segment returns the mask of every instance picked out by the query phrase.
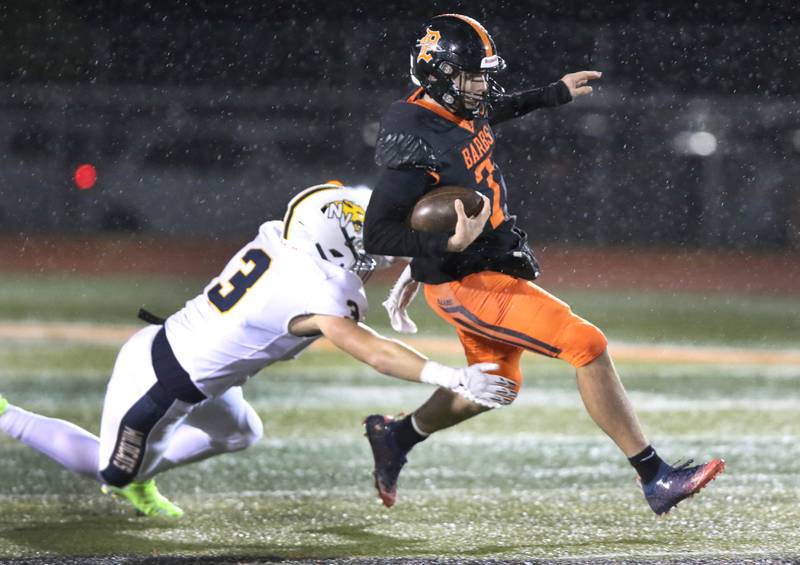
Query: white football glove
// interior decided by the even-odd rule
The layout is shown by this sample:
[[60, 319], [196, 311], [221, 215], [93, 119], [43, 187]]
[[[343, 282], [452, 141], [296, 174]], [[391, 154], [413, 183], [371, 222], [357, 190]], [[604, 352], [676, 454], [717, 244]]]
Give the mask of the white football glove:
[[412, 334], [417, 332], [417, 326], [410, 318], [407, 313], [407, 308], [417, 294], [419, 287], [419, 283], [411, 278], [411, 269], [409, 264], [401, 274], [393, 286], [387, 299], [382, 304], [387, 311], [389, 315], [391, 325], [394, 330], [401, 333], [408, 333]]
[[487, 372], [498, 369], [499, 365], [492, 363], [479, 363], [463, 368], [455, 369], [429, 360], [424, 366], [420, 378], [422, 382], [438, 385], [453, 391], [473, 402], [489, 408], [498, 408], [512, 403], [517, 395], [515, 382], [502, 376], [491, 374]]

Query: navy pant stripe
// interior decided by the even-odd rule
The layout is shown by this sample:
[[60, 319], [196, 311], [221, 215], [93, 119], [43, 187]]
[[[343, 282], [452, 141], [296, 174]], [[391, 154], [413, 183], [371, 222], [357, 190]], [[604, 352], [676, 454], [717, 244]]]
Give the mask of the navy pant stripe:
[[462, 306], [455, 306], [453, 307], [442, 307], [442, 310], [448, 313], [460, 313], [476, 324], [488, 329], [522, 340], [542, 349], [547, 350], [552, 356], [556, 356], [562, 353], [560, 349], [520, 332], [499, 326], [492, 325], [482, 320]]
[[148, 438], [153, 429], [177, 399], [190, 404], [196, 404], [206, 399], [205, 395], [195, 386], [189, 375], [176, 359], [162, 326], [156, 335], [151, 348], [152, 363], [157, 381], [126, 413], [120, 421], [118, 434], [108, 466], [99, 473], [104, 481], [111, 486], [123, 487], [133, 481], [138, 473], [145, 455]]
[[528, 350], [535, 353], [550, 357], [556, 357], [556, 354], [538, 349], [531, 345], [527, 345], [516, 342], [493, 335], [479, 328], [474, 326], [459, 318], [454, 317], [453, 320], [455, 321], [467, 330], [471, 332], [491, 339], [503, 343]]
[[157, 383], [129, 409], [120, 421], [118, 436], [108, 466], [99, 473], [104, 481], [111, 486], [124, 487], [132, 481], [138, 473], [145, 454], [146, 443], [151, 431], [168, 410], [174, 400], [168, 400], [168, 396], [163, 390], [159, 383]]
[[205, 395], [195, 386], [188, 373], [179, 363], [166, 337], [165, 329], [162, 327], [155, 336], [151, 350], [152, 364], [157, 378], [165, 390], [175, 398], [191, 404], [195, 404], [206, 399]]

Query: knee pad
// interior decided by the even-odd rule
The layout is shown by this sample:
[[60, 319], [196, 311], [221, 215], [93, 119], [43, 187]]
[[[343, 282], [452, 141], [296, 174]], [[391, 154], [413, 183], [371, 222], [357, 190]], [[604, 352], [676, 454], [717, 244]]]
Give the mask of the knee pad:
[[251, 416], [248, 419], [249, 429], [245, 435], [246, 437], [247, 448], [260, 440], [263, 436], [263, 423], [253, 409]]
[[565, 329], [561, 339], [564, 344], [560, 357], [567, 361], [576, 368], [584, 366], [598, 357], [607, 349], [608, 341], [603, 332], [592, 324], [576, 316]]

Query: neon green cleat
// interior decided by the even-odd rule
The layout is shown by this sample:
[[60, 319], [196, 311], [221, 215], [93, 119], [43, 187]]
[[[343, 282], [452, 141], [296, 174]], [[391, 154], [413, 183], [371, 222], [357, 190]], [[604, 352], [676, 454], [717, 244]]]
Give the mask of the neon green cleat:
[[6, 410], [8, 406], [8, 401], [4, 396], [0, 395], [0, 415], [2, 415]]
[[106, 485], [101, 486], [101, 491], [105, 494], [110, 494], [114, 496], [126, 498], [136, 509], [139, 514], [150, 517], [156, 516], [167, 517], [180, 517], [185, 513], [182, 509], [167, 499], [158, 491], [154, 479], [143, 482], [134, 482], [123, 488]]

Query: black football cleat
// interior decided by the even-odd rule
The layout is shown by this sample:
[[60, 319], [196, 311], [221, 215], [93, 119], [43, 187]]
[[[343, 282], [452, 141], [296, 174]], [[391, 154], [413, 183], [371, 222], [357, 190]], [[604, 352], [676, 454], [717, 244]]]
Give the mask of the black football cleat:
[[690, 467], [692, 460], [674, 467], [662, 462], [657, 474], [652, 480], [641, 485], [646, 499], [652, 510], [659, 515], [667, 513], [681, 501], [696, 494], [723, 471], [725, 467], [724, 459], [713, 459], [707, 463]]
[[386, 507], [392, 507], [396, 501], [397, 491], [397, 484], [400, 472], [407, 460], [407, 451], [401, 449], [396, 443], [392, 429], [397, 425], [395, 420], [391, 416], [377, 415], [369, 415], [364, 422], [366, 435], [370, 443], [374, 459], [374, 467], [373, 474], [375, 485], [381, 500]]

